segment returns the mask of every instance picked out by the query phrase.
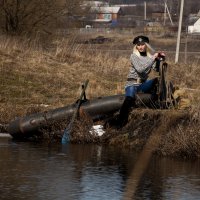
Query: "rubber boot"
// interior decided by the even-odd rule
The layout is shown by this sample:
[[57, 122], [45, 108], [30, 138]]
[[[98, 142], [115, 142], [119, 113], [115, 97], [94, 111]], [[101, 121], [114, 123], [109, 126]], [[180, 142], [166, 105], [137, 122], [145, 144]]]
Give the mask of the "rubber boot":
[[119, 116], [117, 122], [118, 120], [118, 124], [119, 128], [121, 128], [127, 124], [130, 111], [131, 111], [131, 106], [132, 108], [135, 104], [135, 99], [133, 97], [127, 96], [124, 101], [120, 110]]

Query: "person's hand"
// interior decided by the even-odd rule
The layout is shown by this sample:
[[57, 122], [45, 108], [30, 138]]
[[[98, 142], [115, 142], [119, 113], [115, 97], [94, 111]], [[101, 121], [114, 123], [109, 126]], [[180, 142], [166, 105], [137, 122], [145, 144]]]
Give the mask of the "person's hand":
[[159, 52], [159, 55], [157, 56], [162, 57], [164, 58], [166, 56], [164, 52]]
[[165, 55], [166, 56], [164, 52], [158, 52], [153, 55], [154, 60], [159, 59], [165, 59]]
[[159, 54], [158, 52], [153, 55], [154, 60], [158, 58]]

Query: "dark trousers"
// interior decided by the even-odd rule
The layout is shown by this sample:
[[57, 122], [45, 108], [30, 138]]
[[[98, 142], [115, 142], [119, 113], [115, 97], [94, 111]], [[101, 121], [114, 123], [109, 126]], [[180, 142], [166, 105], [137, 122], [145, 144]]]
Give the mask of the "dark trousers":
[[123, 126], [127, 124], [128, 120], [128, 117], [131, 110], [131, 107], [134, 107], [135, 103], [136, 96], [135, 98], [136, 93], [140, 91], [145, 93], [150, 92], [156, 83], [157, 79], [150, 79], [152, 80], [147, 80], [143, 83], [139, 85], [135, 85], [126, 87], [125, 92], [125, 96], [126, 96], [122, 106], [120, 110], [120, 113], [118, 119], [119, 126], [123, 127]]
[[151, 80], [147, 80], [143, 83], [142, 84], [129, 86], [125, 88], [125, 96], [129, 96], [135, 98], [136, 93], [142, 91], [140, 92], [146, 93], [150, 92], [154, 86], [157, 80], [158, 79], [149, 79]]

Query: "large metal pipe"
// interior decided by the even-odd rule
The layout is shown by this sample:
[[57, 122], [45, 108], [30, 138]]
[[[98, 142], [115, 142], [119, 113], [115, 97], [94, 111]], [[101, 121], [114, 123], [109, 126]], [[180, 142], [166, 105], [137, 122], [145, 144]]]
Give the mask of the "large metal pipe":
[[[71, 105], [59, 108], [46, 112], [33, 114], [31, 115], [16, 119], [9, 124], [8, 131], [14, 138], [26, 138], [39, 133], [39, 129], [40, 129], [46, 126], [47, 122], [51, 121], [58, 122], [68, 118], [68, 117], [72, 116], [73, 113], [76, 107], [76, 103]], [[93, 119], [94, 119], [99, 116], [105, 116], [113, 113], [119, 110], [124, 100], [124, 95], [116, 95], [112, 96], [100, 97], [92, 100], [88, 100], [82, 103], [81, 105], [81, 109], [85, 112]], [[138, 99], [145, 101], [149, 101], [150, 97], [150, 94], [138, 94]]]

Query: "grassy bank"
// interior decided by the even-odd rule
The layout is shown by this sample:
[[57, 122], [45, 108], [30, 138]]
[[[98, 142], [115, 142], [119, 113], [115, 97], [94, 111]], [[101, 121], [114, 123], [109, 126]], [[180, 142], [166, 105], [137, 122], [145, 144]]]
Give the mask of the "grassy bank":
[[[28, 113], [43, 111], [67, 105], [76, 101], [80, 93], [80, 84], [89, 79], [89, 86], [87, 90], [87, 98], [91, 99], [97, 97], [123, 93], [126, 78], [130, 65], [129, 58], [132, 46], [131, 47], [132, 36], [120, 36], [122, 35], [109, 36], [112, 40], [104, 44], [85, 44], [84, 41], [88, 40], [91, 36], [72, 35], [65, 37], [56, 36], [54, 37], [37, 37], [33, 39], [29, 39], [25, 37], [16, 37], [0, 36], [0, 88], [1, 92], [0, 103], [0, 124], [6, 124], [16, 117], [25, 115]], [[159, 147], [159, 152], [163, 155], [182, 155], [183, 152], [190, 152], [191, 148], [196, 148], [186, 155], [191, 155], [200, 156], [200, 149], [199, 134], [200, 125], [199, 121], [200, 109], [199, 103], [200, 97], [200, 85], [199, 87], [200, 64], [198, 59], [191, 60], [186, 64], [174, 64], [173, 59], [169, 56], [167, 60], [169, 65], [168, 74], [171, 81], [178, 87], [185, 90], [181, 96], [190, 100], [190, 106], [186, 112], [187, 117], [179, 118], [163, 131]], [[157, 38], [153, 37], [152, 42], [155, 46], [163, 46], [170, 49], [176, 42], [174, 38]], [[138, 134], [139, 139], [136, 137], [129, 138], [124, 144], [134, 147], [137, 146], [134, 141], [140, 141], [140, 145], [146, 142], [142, 134]], [[119, 49], [123, 47], [130, 53], [114, 55], [112, 52], [104, 51], [100, 51], [100, 49]], [[137, 128], [133, 127], [128, 130], [129, 135], [137, 135]], [[155, 121], [156, 117], [150, 114], [147, 118], [146, 124], [150, 121]], [[124, 129], [125, 132], [121, 132], [121, 136], [127, 134], [127, 129]], [[140, 123], [131, 118], [133, 124]], [[169, 110], [167, 118], [171, 118]], [[158, 119], [166, 120], [165, 118], [157, 117]], [[139, 121], [143, 120], [142, 115]], [[148, 135], [153, 132], [149, 131]]]

